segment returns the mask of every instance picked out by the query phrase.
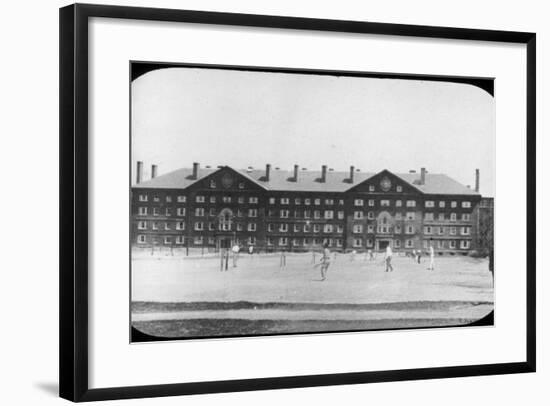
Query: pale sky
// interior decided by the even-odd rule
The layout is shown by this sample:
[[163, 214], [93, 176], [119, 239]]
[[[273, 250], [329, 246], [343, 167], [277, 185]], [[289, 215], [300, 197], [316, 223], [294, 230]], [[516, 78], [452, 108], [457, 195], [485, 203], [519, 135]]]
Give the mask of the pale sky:
[[474, 186], [475, 168], [481, 170], [481, 194], [494, 197], [495, 153], [495, 102], [493, 97], [480, 88], [466, 84], [413, 80], [346, 77], [190, 68], [169, 68], [149, 72], [132, 82], [132, 171], [137, 160], [144, 161], [145, 179], [149, 178], [150, 164], [157, 164], [159, 175], [200, 162], [201, 166], [229, 165], [238, 169], [249, 167], [264, 168], [266, 163], [291, 171], [295, 163], [312, 170], [319, 170], [324, 163], [337, 171], [348, 171], [351, 164], [365, 172], [376, 172], [387, 169], [393, 172], [405, 172], [425, 166], [430, 173], [445, 173], [463, 184]]

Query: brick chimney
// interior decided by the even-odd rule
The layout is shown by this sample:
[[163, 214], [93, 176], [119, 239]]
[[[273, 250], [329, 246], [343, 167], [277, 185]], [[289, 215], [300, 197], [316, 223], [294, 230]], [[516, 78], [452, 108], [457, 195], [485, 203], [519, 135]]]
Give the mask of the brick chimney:
[[271, 164], [266, 164], [265, 177], [265, 181], [267, 182], [271, 181], [270, 180]]
[[354, 183], [354, 174], [355, 168], [354, 166], [350, 166], [350, 176], [349, 174], [350, 183]]
[[136, 174], [136, 184], [138, 184], [142, 182], [143, 178], [143, 162], [141, 161], [137, 161]]
[[199, 175], [199, 173], [200, 163], [196, 162], [194, 162], [193, 165], [193, 179], [198, 179]]
[[156, 178], [157, 174], [157, 169], [158, 169], [157, 165], [152, 165], [151, 168], [151, 179], [152, 179]]
[[421, 170], [421, 172], [420, 185], [424, 185], [426, 180], [426, 168], [422, 167]]
[[475, 192], [479, 193], [480, 189], [480, 170], [478, 169], [476, 169], [475, 174]]
[[321, 182], [324, 183], [326, 182], [327, 169], [327, 165], [322, 165]]
[[298, 177], [299, 165], [295, 164], [294, 167], [294, 182], [298, 182]]

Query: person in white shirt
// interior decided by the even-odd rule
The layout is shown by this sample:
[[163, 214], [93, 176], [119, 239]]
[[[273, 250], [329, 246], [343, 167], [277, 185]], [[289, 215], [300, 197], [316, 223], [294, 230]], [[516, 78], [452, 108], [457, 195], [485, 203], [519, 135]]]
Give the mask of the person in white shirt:
[[324, 247], [323, 252], [323, 256], [321, 260], [321, 279], [322, 281], [326, 280], [326, 275], [328, 268], [330, 265], [331, 258], [331, 254], [329, 249], [328, 247], [328, 243], [325, 242], [323, 246]]
[[434, 259], [435, 253], [432, 242], [431, 244], [430, 242], [429, 252], [430, 256], [430, 264], [428, 270], [432, 270], [433, 271], [435, 269], [434, 264]]
[[391, 263], [393, 252], [392, 254], [392, 250], [389, 244], [388, 244], [386, 248], [385, 255], [385, 259], [386, 267], [385, 272], [389, 272], [389, 271], [393, 272], [393, 267]]
[[236, 242], [235, 244], [232, 248], [233, 258], [233, 267], [237, 267], [238, 258], [240, 250], [240, 248], [238, 244]]

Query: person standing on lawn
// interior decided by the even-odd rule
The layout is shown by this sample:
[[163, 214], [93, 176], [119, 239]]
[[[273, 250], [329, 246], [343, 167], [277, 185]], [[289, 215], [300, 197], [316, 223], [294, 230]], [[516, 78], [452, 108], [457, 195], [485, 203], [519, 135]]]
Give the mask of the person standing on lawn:
[[329, 249], [328, 246], [328, 242], [323, 243], [323, 255], [321, 259], [321, 279], [322, 281], [326, 280], [326, 276], [328, 268], [330, 265], [331, 258], [331, 254]]
[[385, 261], [386, 267], [385, 272], [389, 272], [389, 271], [393, 272], [393, 267], [391, 263], [393, 253], [390, 244], [388, 244], [386, 248], [385, 255]]
[[236, 268], [237, 266], [238, 259], [240, 250], [238, 243], [235, 243], [233, 247], [232, 246], [233, 262], [233, 267]]
[[433, 247], [433, 243], [431, 241], [429, 249], [430, 260], [430, 264], [428, 270], [432, 270], [432, 272], [435, 268], [434, 264], [434, 260], [435, 252]]

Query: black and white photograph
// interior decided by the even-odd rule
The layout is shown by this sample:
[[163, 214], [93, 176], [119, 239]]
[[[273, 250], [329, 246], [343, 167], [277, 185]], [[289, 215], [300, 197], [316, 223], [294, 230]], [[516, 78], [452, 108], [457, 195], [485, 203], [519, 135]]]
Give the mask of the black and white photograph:
[[177, 64], [134, 61], [130, 63], [130, 252], [131, 342], [296, 334], [327, 333], [428, 328], [492, 328], [495, 308], [495, 282], [493, 223], [495, 199], [495, 99], [493, 78], [450, 77], [393, 73], [309, 70], [239, 66]]

